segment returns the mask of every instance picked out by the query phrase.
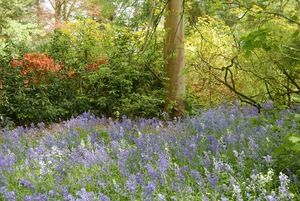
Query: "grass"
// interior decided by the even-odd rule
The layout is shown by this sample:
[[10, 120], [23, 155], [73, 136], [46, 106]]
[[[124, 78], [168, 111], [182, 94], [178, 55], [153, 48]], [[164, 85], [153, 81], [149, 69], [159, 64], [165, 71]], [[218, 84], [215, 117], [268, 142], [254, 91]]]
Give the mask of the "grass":
[[144, 119], [132, 120], [124, 117], [118, 121], [96, 117], [89, 112], [46, 129], [43, 124], [20, 127], [10, 130], [1, 130], [0, 135], [0, 200], [7, 200], [184, 200], [300, 200], [298, 176], [299, 176], [299, 164], [290, 165], [281, 161], [287, 161], [291, 155], [284, 155], [274, 156], [274, 152], [284, 141], [284, 137], [290, 133], [299, 133], [297, 123], [290, 117], [298, 111], [269, 109], [260, 114], [253, 108], [242, 107], [238, 105], [226, 106], [224, 105], [201, 112], [194, 116], [167, 122], [162, 122], [156, 119]]

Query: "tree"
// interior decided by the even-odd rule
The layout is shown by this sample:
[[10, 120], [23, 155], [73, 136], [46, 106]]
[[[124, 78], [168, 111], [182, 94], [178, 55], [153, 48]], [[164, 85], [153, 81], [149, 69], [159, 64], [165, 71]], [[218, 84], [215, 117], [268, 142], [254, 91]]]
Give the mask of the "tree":
[[11, 57], [9, 56], [15, 57], [20, 55], [24, 52], [34, 49], [33, 41], [37, 39], [39, 36], [45, 34], [39, 30], [35, 23], [31, 14], [32, 8], [35, 3], [34, 0], [23, 0], [25, 1], [17, 0], [12, 1], [8, 0], [0, 0], [0, 53], [1, 58]]
[[175, 117], [184, 115], [185, 111], [185, 91], [186, 89], [185, 76], [183, 72], [184, 68], [184, 19], [183, 15], [184, 9], [184, 5], [183, 0], [169, 0], [166, 10], [166, 15], [164, 27], [166, 31], [166, 35], [164, 47], [165, 70], [165, 74], [167, 78], [166, 85], [166, 90], [167, 92], [164, 110], [169, 113], [171, 117]]
[[[299, 29], [299, 8], [300, 4], [299, 1], [291, 1], [287, 0], [277, 1], [272, 1], [268, 0], [259, 2], [252, 0], [243, 1], [221, 0], [216, 2], [214, 1], [202, 0], [201, 5], [205, 11], [205, 16], [200, 16], [190, 29], [187, 35], [186, 40], [190, 47], [186, 59], [189, 59], [187, 66], [191, 72], [195, 68], [199, 75], [198, 82], [195, 88], [201, 90], [197, 95], [202, 96], [199, 103], [203, 105], [206, 90], [215, 92], [221, 89], [222, 95], [228, 95], [233, 93], [236, 95], [228, 98], [238, 98], [243, 102], [253, 105], [260, 109], [265, 101], [270, 100], [278, 104], [292, 105], [300, 101], [299, 70], [299, 42], [300, 38]], [[224, 91], [223, 86], [225, 86], [232, 92]], [[212, 103], [215, 104], [220, 103], [220, 101]], [[210, 77], [215, 78], [211, 81]], [[212, 86], [213, 82], [217, 84]]]

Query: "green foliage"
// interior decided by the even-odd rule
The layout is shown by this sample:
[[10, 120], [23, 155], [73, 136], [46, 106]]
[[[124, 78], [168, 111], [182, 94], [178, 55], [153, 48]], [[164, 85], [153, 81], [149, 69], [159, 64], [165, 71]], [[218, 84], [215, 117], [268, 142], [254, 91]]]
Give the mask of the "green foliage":
[[[188, 37], [186, 41], [188, 53], [186, 53], [188, 70], [192, 72], [191, 81], [194, 88], [197, 88], [192, 93], [201, 102], [197, 104], [204, 105], [203, 102], [207, 103], [203, 97], [209, 97], [211, 103], [217, 102], [219, 97], [225, 100], [224, 94], [228, 95], [229, 99], [239, 98], [243, 101], [258, 104], [271, 100], [277, 104], [291, 106], [299, 101], [300, 88], [298, 84], [300, 80], [299, 65], [299, 24], [298, 17], [299, 3], [288, 1], [275, 2], [273, 1], [265, 1], [261, 2], [253, 1], [232, 1], [220, 0], [216, 2], [208, 1], [202, 1], [201, 7], [204, 8], [206, 16], [201, 16], [193, 26], [188, 28]], [[224, 87], [228, 87], [235, 95], [229, 92], [225, 92]], [[217, 91], [222, 92], [215, 97]], [[202, 95], [199, 99], [197, 93]], [[198, 73], [199, 78], [195, 79]]]
[[0, 37], [0, 56], [3, 57], [9, 56], [16, 57], [20, 56], [24, 53], [31, 51], [35, 51], [39, 46], [42, 41], [40, 38], [45, 35], [45, 31], [40, 29], [33, 19], [31, 15], [30, 11], [32, 7], [35, 2], [34, 0], [0, 0]]
[[[141, 32], [135, 32], [124, 29], [112, 32], [110, 25], [97, 23], [88, 19], [84, 19], [74, 24], [70, 24], [71, 29], [64, 28], [60, 30], [56, 30], [48, 47], [47, 51], [58, 63], [62, 63], [63, 68], [67, 71], [71, 72], [75, 72], [75, 76], [71, 79], [74, 85], [72, 89], [76, 107], [91, 111], [96, 114], [104, 114], [112, 117], [117, 112], [122, 115], [150, 117], [159, 115], [162, 109], [164, 96], [163, 84], [159, 78], [162, 74], [162, 67], [161, 55], [156, 52], [157, 42], [148, 44], [148, 49], [141, 54], [139, 51], [143, 44], [140, 38], [144, 37]], [[95, 70], [90, 71], [86, 71], [86, 64], [95, 65]], [[99, 56], [103, 61], [100, 66], [96, 63]]]
[[3, 70], [2, 78], [3, 88], [1, 91], [2, 95], [0, 102], [0, 114], [4, 117], [8, 117], [17, 124], [29, 124], [33, 122], [35, 123], [44, 121], [46, 122], [57, 121], [61, 118], [65, 118], [71, 108], [71, 104], [66, 106], [67, 102], [62, 100], [67, 99], [69, 94], [65, 92], [65, 88], [69, 87], [64, 85], [65, 81], [57, 74], [47, 73], [44, 78], [37, 83], [28, 83], [28, 79], [30, 78], [34, 79], [36, 75], [32, 73], [26, 74], [26, 78], [22, 73], [25, 71], [25, 66], [12, 67], [10, 63], [6, 63], [1, 66]]
[[253, 50], [256, 48], [262, 48], [267, 51], [270, 50], [270, 47], [266, 44], [266, 40], [268, 36], [269, 32], [267, 29], [259, 29], [252, 32], [246, 36], [242, 38], [240, 44], [241, 48], [245, 50], [246, 52], [246, 56], [250, 56], [252, 50]]
[[274, 155], [280, 158], [278, 162], [279, 162], [279, 166], [283, 168], [288, 168], [296, 172], [299, 177], [300, 175], [300, 160], [299, 156], [300, 152], [300, 114], [294, 114], [288, 119], [290, 126], [290, 127], [295, 128], [296, 132], [290, 133], [289, 133], [285, 136], [283, 140], [283, 144], [278, 147], [274, 152]]

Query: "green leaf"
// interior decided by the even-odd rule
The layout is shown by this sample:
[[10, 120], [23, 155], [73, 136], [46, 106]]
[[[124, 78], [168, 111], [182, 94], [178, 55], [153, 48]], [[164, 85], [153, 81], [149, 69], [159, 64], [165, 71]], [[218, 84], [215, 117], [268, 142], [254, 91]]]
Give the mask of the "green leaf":
[[298, 20], [298, 16], [296, 15], [292, 16], [291, 19], [295, 21]]
[[300, 32], [299, 32], [298, 28], [292, 35], [292, 38], [294, 38], [298, 37]]
[[290, 141], [294, 143], [296, 143], [300, 141], [300, 137], [296, 136], [291, 136], [287, 139]]
[[295, 120], [300, 122], [300, 114], [295, 114], [294, 117]]
[[291, 147], [291, 150], [295, 151], [299, 153], [300, 151], [300, 143], [296, 144], [295, 145]]
[[273, 154], [276, 156], [277, 156], [283, 153], [285, 150], [284, 146], [279, 146], [274, 152]]
[[252, 32], [247, 35], [248, 36], [243, 37], [241, 41], [240, 42], [241, 48], [247, 51], [250, 51], [256, 48], [258, 48], [262, 47], [266, 49], [266, 50], [270, 48], [265, 42], [269, 33], [267, 29], [259, 29], [257, 30]]

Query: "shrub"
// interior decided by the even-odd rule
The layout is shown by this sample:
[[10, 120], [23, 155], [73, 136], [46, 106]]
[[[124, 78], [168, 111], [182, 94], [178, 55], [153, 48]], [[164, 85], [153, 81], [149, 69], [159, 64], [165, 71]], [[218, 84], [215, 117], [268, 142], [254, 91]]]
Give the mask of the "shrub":
[[[47, 47], [47, 51], [54, 59], [58, 63], [62, 62], [64, 66], [63, 68], [69, 71], [71, 77], [77, 78], [72, 81], [76, 85], [75, 90], [77, 94], [74, 97], [79, 108], [86, 108], [98, 115], [114, 116], [119, 113], [121, 115], [125, 114], [131, 117], [137, 116], [148, 117], [159, 116], [163, 108], [164, 100], [163, 71], [163, 64], [161, 55], [157, 50], [160, 46], [162, 41], [150, 41], [147, 51], [142, 53], [138, 51], [142, 44], [140, 43], [141, 33], [135, 32], [128, 30], [117, 30], [112, 33], [109, 28], [99, 29], [100, 24], [88, 20], [84, 22], [78, 22], [76, 29], [57, 29], [54, 33], [51, 41]], [[94, 36], [99, 34], [99, 38]]]
[[19, 124], [35, 122], [58, 120], [59, 116], [65, 113], [60, 106], [55, 104], [56, 100], [51, 98], [56, 92], [57, 94], [59, 89], [53, 90], [53, 87], [57, 85], [61, 80], [57, 73], [61, 66], [54, 63], [52, 59], [42, 54], [36, 53], [31, 54], [24, 54], [23, 58], [19, 59], [14, 59], [9, 62], [2, 62], [1, 67], [3, 71], [2, 76], [2, 97], [0, 103], [0, 114], [5, 117], [9, 118]]
[[38, 53], [26, 53], [28, 54], [24, 54], [22, 60], [17, 59], [15, 58], [11, 61], [10, 65], [14, 67], [23, 66], [23, 71], [22, 69], [21, 73], [25, 78], [26, 80], [25, 87], [29, 86], [31, 84], [37, 84], [42, 80], [44, 80], [47, 75], [47, 74], [52, 73], [54, 76], [61, 68], [60, 64], [55, 64], [53, 59], [46, 56], [46, 55]]

